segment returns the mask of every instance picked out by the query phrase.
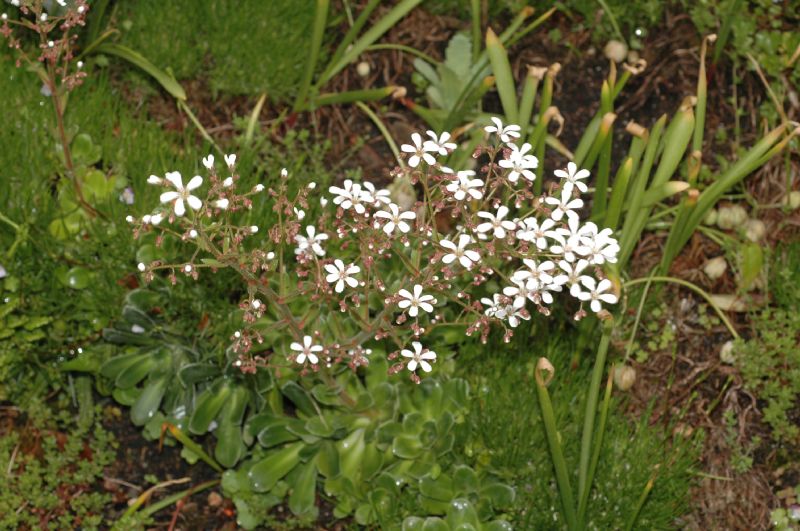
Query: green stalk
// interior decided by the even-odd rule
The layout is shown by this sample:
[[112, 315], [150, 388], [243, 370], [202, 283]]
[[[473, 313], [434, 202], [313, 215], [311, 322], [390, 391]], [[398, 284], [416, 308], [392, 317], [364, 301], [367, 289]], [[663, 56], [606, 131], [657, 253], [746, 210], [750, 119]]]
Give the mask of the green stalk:
[[429, 55], [412, 47], [400, 44], [392, 43], [385, 43], [383, 44], [374, 44], [367, 47], [365, 51], [398, 50], [399, 51], [404, 52], [419, 58], [431, 64], [436, 64], [439, 62]]
[[327, 77], [330, 70], [341, 58], [349, 46], [350, 46], [369, 19], [369, 17], [381, 2], [381, 0], [370, 0], [353, 24], [342, 39], [334, 52], [327, 66], [320, 77], [322, 78]]
[[556, 6], [548, 10], [508, 40], [507, 46], [511, 46], [517, 42], [526, 35], [537, 28], [545, 22], [557, 10]]
[[[566, 464], [559, 440], [559, 436], [551, 401], [547, 389], [547, 384], [552, 377], [554, 368], [546, 358], [539, 358], [535, 372], [535, 377], [539, 401], [552, 461], [555, 471], [557, 483], [568, 528], [571, 531], [579, 530], [572, 490], [570, 484]], [[542, 371], [550, 372], [550, 377], [545, 381]]]
[[330, 0], [316, 0], [316, 4], [312, 29], [310, 54], [306, 63], [305, 71], [299, 87], [298, 92], [293, 105], [293, 111], [296, 112], [308, 107], [307, 97], [312, 83], [314, 72], [316, 69], [324, 35], [327, 20]]
[[593, 216], [601, 217], [605, 214], [608, 195], [608, 183], [610, 171], [612, 143], [613, 141], [613, 131], [609, 130], [601, 149], [596, 180], [594, 199], [592, 212]]
[[356, 101], [356, 105], [369, 117], [380, 131], [393, 153], [399, 166], [403, 169], [405, 166], [404, 161], [400, 156], [400, 152], [396, 143], [383, 122], [380, 119], [368, 106], [361, 101]]
[[582, 165], [583, 168], [589, 169], [593, 168], [607, 139], [611, 132], [612, 125], [616, 118], [615, 113], [606, 113], [601, 120], [599, 130], [594, 142]]
[[673, 283], [689, 289], [702, 297], [717, 314], [723, 323], [735, 339], [740, 339], [740, 336], [721, 308], [714, 302], [710, 295], [699, 287], [692, 283], [678, 278], [666, 276], [651, 276], [644, 278], [640, 278], [628, 281], [622, 286], [626, 290], [638, 284], [656, 282]]
[[621, 249], [618, 259], [620, 270], [624, 268], [636, 242], [640, 239], [641, 229], [637, 230], [638, 222], [637, 218], [640, 213], [642, 198], [644, 194], [660, 141], [663, 129], [666, 122], [666, 114], [662, 116], [653, 127], [646, 147], [642, 164], [631, 187], [631, 194], [630, 204], [621, 233], [620, 245]]
[[591, 464], [590, 463], [587, 483], [588, 487], [579, 502], [578, 518], [581, 523], [581, 527], [585, 527], [586, 521], [586, 513], [588, 509], [588, 505], [589, 495], [599, 460], [610, 406], [610, 401], [612, 389], [613, 373], [609, 373], [607, 380], [597, 433], [593, 446]]
[[576, 149], [575, 149], [573, 161], [579, 168], [583, 168], [583, 162], [586, 158], [597, 137], [602, 119], [602, 115], [598, 112], [587, 125]]
[[527, 135], [528, 130], [530, 126], [534, 103], [536, 98], [539, 83], [542, 77], [537, 75], [537, 71], [536, 67], [529, 66], [523, 88], [523, 92], [520, 101], [518, 118], [522, 131], [523, 136]]
[[206, 141], [207, 141], [221, 154], [225, 154], [214, 140], [195, 115], [188, 106], [185, 100], [177, 100], [178, 107], [182, 109], [187, 115]]
[[657, 472], [657, 466], [651, 477], [648, 481], [641, 495], [638, 500], [633, 513], [625, 528], [628, 531], [632, 530], [638, 518], [643, 506], [653, 487]]
[[578, 499], [588, 498], [588, 491], [591, 486], [589, 482], [589, 470], [592, 442], [594, 438], [594, 425], [597, 412], [597, 404], [599, 397], [599, 390], [605, 366], [611, 333], [613, 326], [613, 320], [609, 319], [603, 323], [603, 328], [601, 340], [598, 349], [588, 391], [582, 436], [579, 469]]
[[707, 80], [705, 62], [707, 49], [708, 37], [704, 38], [701, 46], [700, 63], [697, 86], [697, 98], [695, 122], [695, 126], [692, 145], [693, 152], [702, 151], [707, 101]]
[[245, 134], [245, 143], [250, 144], [253, 140], [255, 134], [255, 130], [258, 123], [258, 118], [260, 114], [267, 97], [267, 93], [265, 91], [260, 97], [255, 106], [249, 118]]
[[492, 29], [488, 28], [486, 34], [486, 49], [496, 82], [497, 89], [505, 115], [506, 122], [517, 124], [519, 113], [517, 102], [516, 89], [513, 75], [507, 53], [505, 49]]
[[353, 43], [351, 47], [346, 47], [341, 57], [321, 76], [315, 87], [321, 87], [353, 61], [369, 46], [373, 44], [385, 33], [390, 29], [402, 18], [423, 0], [402, 0], [397, 4], [362, 36]]
[[741, 13], [741, 8], [742, 0], [734, 0], [730, 5], [728, 10], [722, 20], [722, 26], [720, 31], [719, 38], [716, 43], [713, 56], [713, 61], [716, 65], [718, 61], [722, 51], [727, 43], [732, 29], [733, 23]]
[[472, 59], [477, 58], [480, 52], [481, 36], [481, 15], [480, 0], [471, 0], [470, 7], [471, 5], [471, 19], [472, 41]]
[[313, 102], [315, 107], [338, 104], [379, 100], [390, 96], [397, 91], [399, 87], [395, 86], [389, 86], [380, 88], [364, 89], [334, 93], [319, 94]]
[[629, 180], [633, 169], [633, 159], [629, 156], [620, 167], [615, 177], [612, 192], [611, 198], [605, 218], [604, 226], [616, 230], [621, 214], [623, 203], [627, 193]]

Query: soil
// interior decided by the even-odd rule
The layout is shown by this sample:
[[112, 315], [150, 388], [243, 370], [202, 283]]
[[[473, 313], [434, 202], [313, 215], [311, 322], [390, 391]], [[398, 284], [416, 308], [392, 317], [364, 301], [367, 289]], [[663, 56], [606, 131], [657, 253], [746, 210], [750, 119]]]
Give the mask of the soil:
[[[651, 354], [644, 363], [636, 364], [637, 381], [626, 402], [626, 412], [635, 419], [649, 411], [651, 423], [674, 427], [675, 433], [686, 435], [701, 429], [705, 432], [704, 448], [691, 501], [692, 510], [675, 524], [684, 529], [763, 529], [769, 527], [769, 512], [781, 504], [774, 493], [797, 482], [800, 472], [797, 465], [778, 467], [757, 399], [746, 390], [736, 369], [719, 361], [719, 350], [730, 337], [721, 325], [710, 332], [698, 322], [699, 298], [684, 290], [665, 286], [661, 291], [670, 309], [661, 324], [675, 328], [677, 348]], [[686, 14], [666, 14], [661, 27], [651, 30], [641, 53], [648, 65], [642, 74], [632, 77], [619, 97], [616, 160], [620, 160], [629, 143], [623, 126], [631, 120], [648, 127], [664, 113], [672, 115], [685, 97], [695, 93], [699, 59], [700, 37]], [[519, 74], [529, 65], [546, 66], [558, 61], [563, 68], [556, 79], [554, 102], [566, 121], [559, 139], [567, 146], [576, 146], [583, 128], [598, 108], [600, 87], [608, 72], [608, 63], [586, 33], [572, 33], [570, 20], [557, 13], [544, 27], [559, 28], [565, 40], [555, 43], [543, 37], [545, 31], [534, 32], [510, 49], [513, 69]], [[358, 137], [366, 140], [349, 164], [360, 167], [368, 178], [378, 181], [391, 169], [392, 155], [377, 128], [365, 115], [350, 108], [333, 106], [290, 117], [287, 123], [295, 127], [312, 127], [333, 142], [330, 160], [339, 160], [356, 146]], [[125, 454], [112, 475], [137, 486], [118, 485], [120, 511], [128, 498], [145, 487], [144, 472], [154, 474], [160, 479], [190, 477], [192, 485], [214, 476], [202, 466], [188, 467], [173, 447], [159, 451], [124, 421], [113, 425]], [[797, 237], [800, 215], [789, 218], [775, 206], [786, 191], [783, 161], [769, 164], [747, 179], [745, 188], [760, 205], [773, 205], [758, 211], [758, 217], [767, 224], [768, 245]], [[441, 60], [448, 39], [467, 24], [455, 18], [431, 15], [417, 8], [384, 36], [384, 41], [413, 47]], [[339, 91], [390, 85], [407, 86], [409, 97], [416, 98], [411, 81], [412, 58], [399, 50], [366, 53], [362, 59], [371, 65], [371, 73], [362, 79], [352, 67], [344, 70], [325, 91]], [[248, 115], [257, 99], [240, 97], [214, 99], [204, 80], [189, 81], [189, 105], [217, 139], [233, 133], [233, 117]], [[701, 270], [707, 260], [723, 253], [717, 243], [696, 234], [675, 262], [670, 273], [714, 293], [734, 293], [736, 284], [731, 272], [712, 283]], [[731, 66], [723, 61], [709, 68], [707, 130], [733, 128]], [[229, 501], [211, 508], [207, 492], [193, 496], [176, 516], [182, 528], [231, 528], [234, 519]], [[759, 79], [746, 74], [738, 93], [742, 100], [741, 145], [750, 146], [760, 129], [755, 110], [766, 97]], [[425, 125], [398, 101], [370, 105], [378, 112], [395, 138], [405, 138]], [[729, 409], [736, 413], [738, 433], [734, 445], [745, 445], [756, 435], [765, 441], [755, 452], [753, 466], [744, 473], [732, 469], [733, 447], [722, 413]], [[659, 261], [665, 235], [648, 233], [634, 253], [632, 276], [643, 276]], [[148, 113], [169, 128], [192, 127], [168, 97], [147, 97]], [[264, 127], [276, 123], [280, 109], [268, 105], [261, 118]], [[729, 316], [744, 337], [749, 335], [746, 313]], [[729, 156], [736, 149], [728, 144], [713, 147], [719, 155]], [[159, 517], [166, 528], [174, 514], [164, 510]], [[486, 109], [497, 107], [499, 102], [487, 98]], [[563, 164], [565, 160], [550, 160], [546, 165]], [[797, 156], [788, 161], [797, 171]], [[656, 408], [649, 408], [656, 396]], [[768, 296], [759, 295], [765, 304]]]

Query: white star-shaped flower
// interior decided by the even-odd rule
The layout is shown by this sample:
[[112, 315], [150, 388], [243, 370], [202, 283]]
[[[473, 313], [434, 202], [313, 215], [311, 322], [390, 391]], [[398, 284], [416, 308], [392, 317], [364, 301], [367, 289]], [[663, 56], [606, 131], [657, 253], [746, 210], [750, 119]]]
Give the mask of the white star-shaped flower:
[[455, 143], [449, 142], [451, 136], [449, 132], [444, 132], [438, 137], [435, 132], [430, 130], [425, 133], [432, 139], [430, 140], [426, 140], [423, 145], [427, 151], [438, 152], [439, 155], [444, 156], [456, 149], [457, 145]]
[[477, 212], [478, 217], [489, 220], [489, 221], [480, 224], [474, 229], [478, 232], [482, 234], [493, 231], [494, 237], [500, 239], [504, 239], [508, 231], [512, 231], [516, 228], [516, 224], [512, 221], [504, 219], [510, 210], [505, 206], [500, 206], [495, 215], [489, 212], [481, 211]]
[[425, 373], [431, 372], [432, 367], [429, 361], [436, 361], [436, 352], [429, 350], [423, 348], [420, 342], [414, 341], [412, 343], [413, 351], [404, 348], [401, 352], [402, 357], [410, 358], [407, 364], [407, 369], [413, 373], [419, 365]]
[[588, 291], [577, 291], [577, 298], [582, 301], [590, 301], [590, 309], [596, 313], [602, 310], [601, 301], [610, 304], [615, 304], [618, 300], [617, 296], [612, 293], [606, 293], [612, 288], [612, 284], [610, 280], [604, 279], [597, 283], [593, 277], [583, 276], [581, 279], [581, 283]]
[[560, 200], [552, 196], [545, 198], [545, 203], [555, 207], [551, 214], [551, 218], [556, 221], [560, 221], [565, 214], [569, 217], [579, 217], [575, 210], [583, 207], [584, 203], [582, 199], [578, 198], [572, 198], [573, 185], [566, 183], [562, 189]]
[[555, 175], [563, 179], [567, 182], [577, 187], [580, 192], [586, 193], [588, 189], [587, 185], [580, 180], [588, 178], [590, 174], [589, 170], [584, 169], [578, 170], [577, 165], [573, 162], [568, 162], [567, 171], [559, 169], [554, 171]]
[[468, 235], [462, 234], [459, 238], [457, 245], [451, 241], [445, 239], [440, 241], [440, 245], [451, 252], [441, 257], [444, 264], [449, 264], [457, 260], [465, 269], [470, 269], [474, 263], [480, 262], [480, 254], [473, 250], [465, 249], [472, 242], [472, 238]]
[[521, 129], [519, 125], [509, 124], [508, 126], [504, 126], [501, 120], [496, 117], [492, 117], [491, 120], [495, 125], [486, 126], [484, 130], [489, 133], [494, 133], [498, 135], [501, 140], [505, 143], [511, 142], [513, 138], [520, 138], [520, 131]]
[[422, 293], [423, 287], [418, 284], [413, 287], [413, 294], [407, 290], [403, 289], [399, 290], [398, 295], [403, 298], [398, 302], [398, 307], [402, 309], [408, 308], [408, 313], [410, 317], [417, 317], [420, 308], [427, 313], [431, 313], [434, 308], [432, 304], [436, 304], [436, 299], [431, 295], [425, 295]]
[[475, 172], [470, 170], [464, 170], [458, 172], [455, 180], [446, 185], [445, 189], [452, 194], [457, 201], [461, 201], [468, 197], [472, 199], [480, 199], [484, 196], [481, 189], [484, 185], [484, 181], [480, 179], [473, 179]]
[[334, 289], [336, 293], [342, 293], [346, 284], [352, 288], [358, 287], [358, 281], [352, 276], [360, 272], [360, 267], [353, 264], [345, 265], [340, 259], [336, 259], [333, 264], [325, 264], [325, 270], [329, 273], [326, 277], [327, 282], [335, 285]]
[[419, 133], [413, 133], [411, 137], [413, 144], [405, 144], [401, 145], [401, 151], [412, 154], [408, 161], [409, 167], [416, 168], [419, 164], [422, 159], [429, 165], [435, 165], [436, 161], [431, 152], [438, 152], [438, 146], [431, 145], [427, 143], [423, 144], [422, 138]]
[[335, 196], [333, 200], [334, 204], [340, 205], [344, 210], [348, 210], [352, 208], [359, 214], [363, 214], [367, 211], [361, 201], [371, 200], [368, 193], [362, 190], [360, 184], [356, 183], [349, 179], [343, 182], [343, 189], [332, 185], [328, 190]]
[[295, 250], [295, 254], [301, 254], [311, 252], [321, 257], [327, 253], [325, 251], [322, 247], [322, 242], [328, 239], [328, 236], [325, 232], [316, 234], [316, 228], [312, 225], [306, 226], [307, 237], [299, 234], [295, 236], [295, 242], [299, 245]]
[[303, 344], [296, 342], [291, 343], [290, 349], [298, 353], [295, 358], [296, 363], [300, 364], [304, 364], [307, 359], [312, 364], [318, 364], [319, 359], [316, 353], [323, 350], [322, 346], [313, 344], [313, 338], [307, 334], [303, 339]]
[[384, 223], [382, 230], [389, 236], [397, 228], [403, 233], [408, 233], [412, 227], [406, 222], [416, 219], [416, 214], [412, 211], [400, 212], [398, 206], [391, 202], [388, 206], [390, 211], [379, 211], [374, 214], [374, 217], [389, 220]]
[[546, 238], [547, 233], [555, 226], [555, 221], [549, 218], [544, 220], [540, 225], [534, 217], [530, 217], [522, 220], [519, 224], [520, 228], [516, 234], [517, 239], [529, 242], [534, 243], [539, 250], [544, 250], [549, 246]]
[[362, 193], [363, 200], [368, 203], [373, 203], [377, 205], [382, 204], [387, 205], [391, 203], [390, 191], [386, 189], [382, 189], [378, 190], [370, 181], [363, 181], [362, 185], [364, 189]]
[[553, 275], [552, 285], [560, 286], [569, 285], [571, 295], [577, 298], [580, 291], [580, 284], [583, 278], [591, 278], [580, 273], [590, 264], [586, 259], [579, 259], [574, 265], [566, 260], [559, 261], [558, 266], [564, 272]]
[[207, 170], [211, 171], [214, 167], [215, 158], [213, 154], [210, 154], [202, 159], [202, 163]]
[[533, 182], [537, 177], [531, 170], [538, 167], [538, 160], [533, 154], [527, 154], [532, 148], [531, 144], [525, 142], [521, 148], [510, 142], [508, 146], [512, 150], [507, 159], [501, 160], [498, 164], [503, 168], [512, 170], [507, 177], [510, 182], [516, 183], [521, 175], [528, 181]]
[[180, 172], [170, 172], [166, 174], [166, 180], [174, 186], [176, 190], [162, 193], [159, 200], [163, 203], [169, 203], [174, 201], [174, 211], [176, 216], [183, 216], [185, 213], [185, 208], [184, 201], [186, 201], [192, 209], [199, 210], [202, 206], [201, 200], [190, 193], [202, 185], [203, 181], [202, 177], [198, 176], [193, 177], [184, 188]]

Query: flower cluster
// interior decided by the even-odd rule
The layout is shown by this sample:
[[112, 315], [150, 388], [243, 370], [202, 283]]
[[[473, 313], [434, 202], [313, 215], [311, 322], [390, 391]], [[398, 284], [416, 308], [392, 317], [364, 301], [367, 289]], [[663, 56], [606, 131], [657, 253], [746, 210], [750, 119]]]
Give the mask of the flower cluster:
[[[461, 326], [467, 335], [479, 334], [484, 343], [493, 325], [502, 328], [508, 341], [516, 328], [535, 311], [548, 316], [557, 295], [571, 296], [577, 320], [585, 316], [587, 309], [604, 317], [603, 305], [617, 303], [616, 287], [602, 272], [603, 265], [616, 262], [619, 246], [611, 231], [579, 219], [589, 172], [571, 163], [557, 171], [547, 193], [538, 197], [532, 190], [539, 164], [528, 143], [516, 144], [522, 131], [495, 118], [485, 130], [490, 141], [475, 152], [476, 168], [456, 171], [442, 164], [457, 146], [448, 134], [412, 134], [411, 143], [401, 146], [406, 160], [392, 172], [393, 181], [385, 190], [368, 181], [344, 180], [318, 199], [323, 212], [311, 223], [309, 195], [317, 186], [311, 182], [289, 199], [285, 184], [268, 191], [279, 219], [263, 241], [251, 246], [243, 241], [259, 229], [234, 223], [234, 212], [253, 208], [253, 195], [265, 191], [261, 184], [239, 194], [235, 156], [224, 157], [229, 177], [218, 176], [213, 155], [202, 160], [210, 175], [205, 200], [197, 193], [205, 181], [198, 175], [185, 182], [176, 171], [148, 181], [167, 188], [161, 195], [162, 208], [136, 222], [137, 232], [159, 230], [196, 244], [198, 251], [189, 264], [139, 264], [147, 279], [166, 269], [173, 281], [179, 271], [196, 279], [201, 268], [232, 267], [244, 277], [250, 295], [240, 303], [244, 325], [234, 336], [232, 349], [242, 366], [253, 367], [252, 351], [265, 340], [258, 325], [273, 321], [292, 341], [288, 347], [276, 344], [258, 348], [281, 354], [304, 370], [318, 370], [343, 362], [353, 367], [368, 363], [373, 348], [385, 345], [393, 373], [406, 368], [416, 382], [418, 369], [428, 373], [439, 356], [424, 344], [429, 333], [442, 326]], [[323, 314], [330, 326], [318, 326], [314, 320]]]

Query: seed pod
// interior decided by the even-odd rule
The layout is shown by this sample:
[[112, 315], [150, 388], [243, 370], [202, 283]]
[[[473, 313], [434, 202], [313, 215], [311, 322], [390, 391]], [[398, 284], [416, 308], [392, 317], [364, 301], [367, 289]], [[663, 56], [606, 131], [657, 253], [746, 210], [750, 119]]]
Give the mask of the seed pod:
[[625, 391], [629, 390], [634, 384], [636, 380], [636, 370], [632, 367], [628, 365], [622, 365], [614, 367], [614, 382], [618, 389]]

